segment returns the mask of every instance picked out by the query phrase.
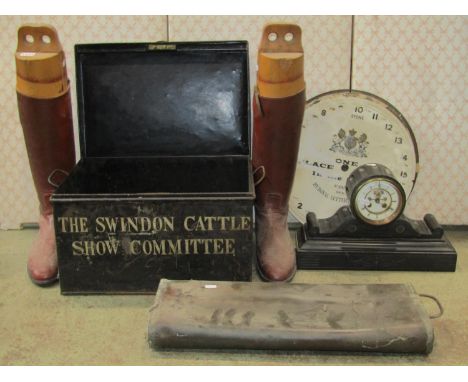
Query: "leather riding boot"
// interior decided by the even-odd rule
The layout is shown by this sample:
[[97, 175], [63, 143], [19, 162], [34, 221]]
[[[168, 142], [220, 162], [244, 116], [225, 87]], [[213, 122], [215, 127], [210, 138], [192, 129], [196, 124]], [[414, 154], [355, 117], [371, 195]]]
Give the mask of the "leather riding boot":
[[50, 284], [58, 279], [57, 257], [53, 221], [53, 212], [49, 197], [75, 165], [75, 153], [70, 94], [64, 54], [55, 29], [49, 26], [22, 26], [18, 32], [18, 45], [16, 53], [17, 83], [17, 94], [19, 115], [24, 135], [32, 176], [40, 204], [39, 235], [31, 250], [27, 266], [29, 276], [34, 283], [41, 286]]
[[305, 85], [303, 75], [303, 51], [301, 43], [301, 29], [295, 25], [274, 24], [265, 27], [259, 51], [258, 61], [257, 88], [253, 103], [254, 119], [253, 148], [253, 163], [256, 180], [256, 199], [255, 203], [257, 248], [257, 267], [262, 279], [270, 281], [290, 281], [296, 272], [296, 259], [295, 250], [290, 238], [287, 221], [289, 199], [294, 179], [305, 104]]

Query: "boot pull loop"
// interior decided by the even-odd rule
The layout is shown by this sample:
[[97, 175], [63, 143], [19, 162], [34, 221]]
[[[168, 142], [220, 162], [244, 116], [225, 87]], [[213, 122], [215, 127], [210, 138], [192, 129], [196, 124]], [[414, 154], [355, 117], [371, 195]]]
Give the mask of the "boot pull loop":
[[47, 180], [49, 184], [56, 188], [60, 187], [59, 186], [63, 181], [59, 183], [54, 182], [53, 179], [54, 175], [58, 173], [64, 174], [66, 178], [70, 174], [66, 171], [61, 169], [55, 169], [49, 175]]
[[262, 170], [262, 174], [260, 178], [258, 180], [254, 181], [254, 185], [255, 187], [259, 185], [265, 178], [266, 174], [265, 167], [263, 166], [258, 166], [253, 172], [254, 179], [256, 174], [259, 170]]
[[439, 309], [439, 313], [434, 315], [429, 316], [430, 319], [435, 319], [440, 317], [443, 315], [444, 311], [443, 307], [439, 300], [434, 296], [427, 294], [419, 294], [420, 297], [423, 297], [428, 298], [434, 301], [437, 305]]
[[259, 95], [258, 87], [256, 86], [254, 90], [254, 102], [255, 102], [257, 107], [256, 110], [257, 110], [260, 117], [264, 117], [264, 113], [262, 105], [260, 100]]

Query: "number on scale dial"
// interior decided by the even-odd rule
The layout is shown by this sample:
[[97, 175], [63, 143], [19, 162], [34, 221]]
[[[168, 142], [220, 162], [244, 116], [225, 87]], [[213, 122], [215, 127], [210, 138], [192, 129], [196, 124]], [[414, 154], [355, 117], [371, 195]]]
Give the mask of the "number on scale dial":
[[380, 163], [389, 169], [403, 188], [406, 195], [409, 196], [416, 180], [418, 167], [418, 152], [413, 132], [404, 117], [394, 107], [384, 100], [372, 94], [360, 91], [340, 90], [322, 94], [307, 101], [295, 178], [289, 209], [298, 220], [305, 222], [307, 212], [313, 211], [318, 218], [326, 218], [334, 214], [338, 208], [349, 203], [345, 190], [346, 181], [350, 173], [361, 165], [371, 163]]

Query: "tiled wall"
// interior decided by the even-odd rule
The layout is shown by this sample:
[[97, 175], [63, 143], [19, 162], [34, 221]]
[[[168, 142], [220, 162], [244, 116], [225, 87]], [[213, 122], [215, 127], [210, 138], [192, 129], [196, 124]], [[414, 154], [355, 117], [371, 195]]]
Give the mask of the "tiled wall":
[[[466, 73], [468, 34], [468, 18], [463, 16], [451, 17], [388, 17], [356, 16], [354, 22], [353, 87], [375, 93], [389, 100], [405, 115], [413, 129], [419, 144], [421, 172], [409, 203], [410, 216], [419, 217], [430, 210], [444, 224], [468, 224], [468, 190], [467, 149], [468, 145]], [[3, 85], [0, 94], [0, 229], [17, 228], [21, 222], [36, 222], [38, 206], [31, 177], [16, 107], [14, 53], [16, 46], [16, 30], [23, 22], [52, 23], [57, 29], [67, 54], [67, 63], [72, 83], [73, 105], [75, 101], [73, 45], [77, 43], [107, 42], [154, 41], [167, 39], [167, 32], [172, 41], [244, 39], [250, 42], [251, 79], [254, 84], [256, 52], [262, 28], [266, 22], [296, 22], [302, 27], [306, 67], [307, 96], [311, 97], [320, 93], [349, 86], [352, 20], [351, 16], [185, 16], [97, 17], [84, 16], [24, 17], [2, 16], [0, 20], [1, 29], [0, 76]]]

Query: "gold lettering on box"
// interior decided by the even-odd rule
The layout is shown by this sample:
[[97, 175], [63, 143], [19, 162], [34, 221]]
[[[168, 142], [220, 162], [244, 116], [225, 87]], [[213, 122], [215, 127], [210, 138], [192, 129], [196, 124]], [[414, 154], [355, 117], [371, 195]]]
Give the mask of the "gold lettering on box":
[[58, 220], [60, 229], [62, 233], [84, 233], [88, 232], [87, 221], [89, 220], [85, 217], [59, 217]]
[[[86, 235], [86, 240], [78, 240], [72, 241], [72, 255], [77, 256], [104, 256], [108, 255], [145, 256], [218, 255], [227, 255], [236, 256], [236, 238], [222, 237], [230, 232], [249, 231], [252, 227], [251, 216], [198, 216], [194, 215], [184, 217], [178, 223], [173, 216], [152, 216], [121, 217], [99, 216], [93, 221], [94, 225], [88, 224], [88, 217], [58, 217], [58, 229], [63, 233], [74, 234], [94, 232], [100, 236], [105, 235], [102, 239], [89, 240], [90, 235]], [[212, 231], [215, 237], [184, 237], [184, 231], [191, 236], [199, 232], [205, 235]], [[175, 232], [182, 237], [166, 238], [167, 234]], [[127, 244], [123, 246], [120, 239], [124, 240]]]
[[247, 216], [186, 216], [183, 225], [185, 230], [189, 232], [196, 231], [236, 231], [249, 230], [251, 218]]
[[165, 216], [159, 217], [148, 218], [150, 217], [97, 217], [95, 222], [96, 224], [96, 233], [102, 233], [106, 232], [111, 233], [121, 232], [138, 233], [142, 233], [147, 232], [147, 233], [170, 232], [174, 231], [174, 217], [169, 217]]
[[[214, 238], [192, 239], [182, 239], [143, 240], [131, 240], [128, 253], [123, 253], [129, 255], [161, 256], [188, 255], [192, 254], [197, 255], [235, 255], [235, 239], [231, 238]], [[110, 240], [100, 240], [94, 241], [88, 240], [72, 242], [72, 252], [74, 256], [94, 256], [117, 255], [119, 250], [122, 246], [119, 240], [114, 239]]]
[[97, 255], [101, 256], [106, 255], [117, 255], [119, 248], [121, 245], [120, 241], [113, 238], [108, 239], [110, 240], [103, 240], [93, 241], [89, 240], [81, 241], [76, 241], [72, 242], [73, 255], [78, 256], [84, 255], [85, 256], [93, 256]]
[[249, 230], [251, 226], [251, 219], [250, 217], [242, 216], [241, 219], [241, 229], [244, 230]]

